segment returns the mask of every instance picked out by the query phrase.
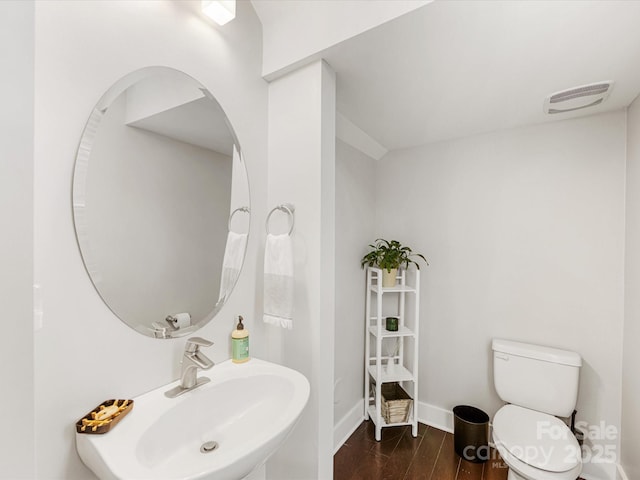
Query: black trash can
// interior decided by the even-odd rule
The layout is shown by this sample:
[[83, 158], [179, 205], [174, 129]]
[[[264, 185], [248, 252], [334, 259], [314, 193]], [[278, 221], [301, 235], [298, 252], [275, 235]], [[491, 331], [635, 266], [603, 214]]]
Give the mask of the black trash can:
[[487, 461], [490, 457], [490, 452], [488, 442], [489, 438], [489, 416], [483, 411], [473, 406], [461, 405], [453, 408], [454, 418], [454, 448], [456, 453], [462, 458], [471, 462], [478, 463]]

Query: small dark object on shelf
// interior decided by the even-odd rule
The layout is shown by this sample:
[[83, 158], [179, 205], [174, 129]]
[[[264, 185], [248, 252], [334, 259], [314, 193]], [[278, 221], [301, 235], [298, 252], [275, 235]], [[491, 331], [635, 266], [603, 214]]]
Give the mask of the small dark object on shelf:
[[386, 330], [389, 331], [398, 331], [398, 323], [399, 319], [396, 317], [386, 317]]

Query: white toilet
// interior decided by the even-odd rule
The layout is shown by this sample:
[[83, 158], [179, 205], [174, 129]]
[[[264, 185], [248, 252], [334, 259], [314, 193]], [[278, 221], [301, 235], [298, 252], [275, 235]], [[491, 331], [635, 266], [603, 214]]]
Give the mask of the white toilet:
[[492, 345], [495, 388], [500, 398], [508, 403], [497, 412], [493, 421], [493, 442], [509, 469], [508, 480], [577, 480], [582, 470], [581, 450], [577, 440], [565, 423], [557, 417], [571, 417], [576, 404], [579, 380], [579, 371], [582, 363], [580, 355], [574, 352], [494, 338]]

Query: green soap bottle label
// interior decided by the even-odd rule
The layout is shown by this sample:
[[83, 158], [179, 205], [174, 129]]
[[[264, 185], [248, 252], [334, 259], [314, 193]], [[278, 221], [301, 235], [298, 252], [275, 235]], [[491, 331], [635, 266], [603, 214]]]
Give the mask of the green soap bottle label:
[[232, 339], [232, 359], [237, 361], [240, 360], [244, 360], [248, 359], [249, 355], [249, 336], [239, 339]]

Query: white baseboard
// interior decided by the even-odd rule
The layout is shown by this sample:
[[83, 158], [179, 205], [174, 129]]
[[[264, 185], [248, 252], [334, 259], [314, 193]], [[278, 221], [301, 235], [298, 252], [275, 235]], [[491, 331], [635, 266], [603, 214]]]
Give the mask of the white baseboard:
[[[360, 400], [351, 408], [347, 414], [334, 425], [334, 455], [339, 449], [364, 420], [363, 406], [363, 400]], [[422, 402], [418, 402], [418, 420], [419, 422], [453, 434], [453, 412]]]
[[629, 480], [629, 479], [625, 472], [623, 468], [620, 464], [617, 464], [617, 475], [616, 480]]
[[450, 433], [453, 433], [453, 411], [445, 409], [428, 404], [424, 402], [418, 402], [418, 415], [417, 417], [419, 422]]
[[337, 422], [334, 427], [334, 455], [351, 435], [360, 425], [364, 419], [364, 400], [359, 400], [344, 416], [344, 417]]
[[[334, 429], [334, 455], [362, 422], [364, 418], [363, 408], [364, 410], [363, 400], [359, 400], [346, 415], [335, 424]], [[453, 434], [453, 412], [445, 409], [428, 404], [424, 402], [418, 402], [418, 420], [419, 422]]]

